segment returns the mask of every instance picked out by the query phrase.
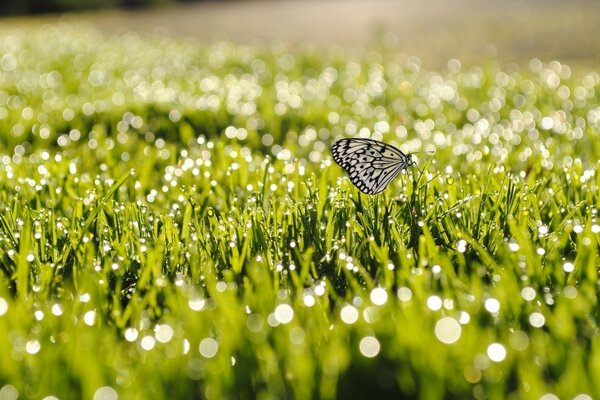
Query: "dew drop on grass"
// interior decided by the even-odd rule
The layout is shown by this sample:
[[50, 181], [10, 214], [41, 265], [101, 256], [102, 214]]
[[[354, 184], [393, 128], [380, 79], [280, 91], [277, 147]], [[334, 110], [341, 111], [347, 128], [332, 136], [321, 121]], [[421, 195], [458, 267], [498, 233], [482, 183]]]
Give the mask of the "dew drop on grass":
[[306, 307], [312, 307], [315, 303], [315, 298], [312, 294], [308, 293], [310, 294], [305, 294], [303, 297], [303, 302]]
[[500, 304], [498, 300], [494, 298], [490, 298], [485, 301], [484, 306], [486, 310], [492, 314], [496, 314], [499, 312], [500, 308]]
[[249, 314], [246, 320], [246, 328], [252, 332], [256, 333], [260, 332], [263, 328], [264, 326], [264, 322], [262, 317], [258, 314]]
[[573, 286], [568, 285], [563, 289], [563, 293], [566, 298], [573, 299], [577, 296], [577, 289]]
[[524, 287], [521, 291], [521, 296], [524, 300], [528, 301], [532, 301], [535, 299], [536, 295], [536, 294], [535, 290], [531, 287]]
[[410, 288], [406, 287], [399, 287], [397, 291], [397, 296], [400, 301], [405, 302], [409, 302], [412, 298], [412, 292]]
[[40, 351], [41, 347], [41, 345], [39, 341], [34, 339], [29, 341], [25, 344], [25, 349], [27, 353], [32, 355], [36, 354]]
[[10, 384], [9, 384], [2, 386], [0, 389], [0, 399], [5, 400], [17, 400], [19, 396], [19, 393], [16, 387]]
[[141, 348], [144, 350], [148, 351], [152, 350], [155, 346], [156, 342], [155, 338], [152, 336], [146, 335], [141, 339], [140, 344]]
[[8, 310], [8, 305], [7, 301], [3, 298], [0, 297], [0, 316], [3, 316]]
[[[51, 309], [52, 314], [56, 316], [60, 316], [63, 314], [63, 310], [61, 305], [57, 303], [53, 305]], [[1, 311], [0, 314], [1, 316]]]
[[526, 350], [529, 345], [529, 337], [525, 332], [521, 331], [514, 331], [509, 337], [509, 345], [514, 349], [518, 351], [522, 351]]
[[276, 308], [275, 307], [274, 316], [277, 321], [282, 324], [286, 324], [292, 321], [292, 320], [294, 316], [294, 311], [290, 305], [288, 304], [279, 304]]
[[573, 272], [574, 270], [574, 264], [570, 262], [566, 262], [563, 264], [563, 268], [564, 272], [569, 273]]
[[188, 301], [188, 305], [192, 311], [199, 311], [203, 310], [206, 306], [206, 299], [202, 298], [192, 298]]
[[481, 378], [481, 372], [479, 369], [472, 366], [467, 366], [465, 369], [463, 374], [465, 378], [468, 382], [473, 383], [473, 384], [479, 382]]
[[469, 323], [470, 321], [470, 317], [469, 313], [465, 311], [461, 311], [459, 314], [458, 322], [462, 325], [465, 325]]
[[375, 336], [366, 336], [360, 340], [359, 345], [359, 350], [361, 354], [365, 357], [370, 358], [376, 357], [379, 353], [381, 349], [380, 343]]
[[582, 394], [579, 394], [574, 397], [573, 396], [573, 400], [593, 400], [593, 398], [589, 395], [584, 393], [580, 393]]
[[289, 334], [289, 338], [292, 343], [296, 345], [299, 345], [303, 343], [305, 338], [305, 334], [304, 330], [300, 327], [295, 327], [290, 330]]
[[223, 281], [218, 281], [216, 285], [216, 290], [219, 292], [225, 292], [227, 289], [227, 283]]
[[325, 293], [325, 283], [322, 281], [321, 281], [314, 287], [314, 291], [315, 295], [320, 296], [324, 295]]
[[116, 391], [111, 387], [107, 386], [103, 386], [96, 390], [93, 397], [93, 400], [116, 400], [118, 399], [118, 395]]
[[435, 311], [436, 311], [440, 310], [443, 304], [442, 300], [439, 296], [435, 295], [433, 295], [428, 297], [427, 302], [427, 306], [430, 310]]
[[359, 315], [358, 311], [354, 306], [350, 305], [346, 305], [341, 309], [340, 313], [340, 317], [344, 323], [349, 324], [354, 324], [358, 319]]
[[504, 360], [505, 359], [507, 354], [506, 349], [502, 344], [498, 343], [493, 343], [488, 346], [487, 351], [488, 358], [492, 361], [496, 362], [500, 362]]
[[161, 343], [168, 343], [172, 338], [174, 333], [173, 329], [170, 325], [166, 324], [157, 324], [154, 330], [156, 340]]
[[383, 288], [380, 287], [373, 289], [370, 294], [370, 298], [372, 303], [376, 305], [384, 305], [387, 301], [387, 297], [388, 299], [387, 291]]
[[93, 326], [95, 324], [96, 320], [96, 311], [94, 310], [92, 310], [85, 313], [83, 319], [85, 324], [89, 326]]
[[435, 334], [438, 340], [446, 344], [452, 344], [458, 341], [461, 335], [462, 329], [458, 321], [453, 318], [448, 317], [444, 317], [437, 321], [435, 328]]
[[135, 342], [133, 341], [137, 340], [139, 334], [138, 330], [132, 327], [125, 329], [124, 335], [125, 339], [130, 342]]
[[371, 324], [375, 323], [379, 320], [380, 316], [379, 310], [377, 307], [371, 306], [364, 309], [362, 315], [363, 313], [363, 318], [367, 323]]
[[89, 302], [91, 298], [90, 294], [86, 293], [85, 293], [81, 295], [80, 296], [79, 298], [80, 302], [85, 303]]
[[219, 346], [217, 341], [215, 339], [211, 338], [205, 338], [200, 342], [199, 347], [199, 351], [202, 356], [206, 358], [212, 358], [217, 354]]
[[545, 319], [544, 315], [539, 312], [533, 312], [529, 317], [529, 321], [532, 326], [538, 328], [542, 327], [545, 323]]

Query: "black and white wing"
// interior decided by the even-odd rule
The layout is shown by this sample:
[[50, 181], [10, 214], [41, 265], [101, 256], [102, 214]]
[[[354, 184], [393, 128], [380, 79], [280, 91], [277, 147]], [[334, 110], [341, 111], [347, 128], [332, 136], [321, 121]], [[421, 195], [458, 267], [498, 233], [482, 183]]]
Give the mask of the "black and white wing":
[[375, 194], [383, 191], [394, 178], [403, 170], [412, 164], [411, 154], [407, 155], [395, 147], [373, 139], [353, 138], [348, 139], [342, 139], [333, 144], [332, 149], [334, 161], [347, 171], [350, 176], [351, 182], [362, 192], [368, 194]]

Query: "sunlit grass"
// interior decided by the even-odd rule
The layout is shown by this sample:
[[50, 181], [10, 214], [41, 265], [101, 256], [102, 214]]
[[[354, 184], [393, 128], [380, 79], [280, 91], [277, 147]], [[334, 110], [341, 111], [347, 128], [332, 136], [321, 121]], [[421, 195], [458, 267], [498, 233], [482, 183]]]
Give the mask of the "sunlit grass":
[[[568, 66], [532, 60], [529, 71], [489, 64], [463, 71], [459, 60], [451, 60], [443, 72], [422, 71], [418, 59], [384, 51], [361, 55], [275, 45], [237, 46], [223, 42], [209, 46], [132, 35], [106, 39], [93, 31], [66, 26], [2, 33], [0, 44], [0, 360], [0, 399], [57, 397], [62, 398], [333, 398], [399, 396], [422, 398], [599, 398], [600, 344], [598, 333], [598, 166], [600, 122], [600, 76], [596, 72], [573, 77]], [[382, 139], [408, 151], [436, 151], [418, 155], [418, 166], [401, 175], [383, 194], [371, 197], [360, 194], [330, 157], [330, 144], [338, 138], [358, 136]]]

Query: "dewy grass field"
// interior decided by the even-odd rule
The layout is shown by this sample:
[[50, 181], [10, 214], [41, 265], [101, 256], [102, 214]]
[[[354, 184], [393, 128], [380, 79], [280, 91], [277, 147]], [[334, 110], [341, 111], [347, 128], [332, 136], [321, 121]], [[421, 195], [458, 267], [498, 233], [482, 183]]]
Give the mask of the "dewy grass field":
[[[58, 26], [2, 33], [0, 47], [0, 399], [300, 398], [361, 398], [600, 399], [600, 339], [598, 333], [598, 156], [600, 152], [600, 74], [573, 73], [566, 65], [531, 60], [528, 69], [490, 64], [466, 69], [455, 59], [441, 72], [421, 70], [418, 60], [384, 49], [359, 55], [337, 49], [324, 53], [308, 47], [289, 48], [282, 44], [241, 46], [224, 43], [205, 46], [195, 42], [136, 36], [106, 37], [84, 27]], [[341, 137], [370, 137], [390, 143], [407, 152], [436, 151], [415, 156], [418, 162], [376, 197], [360, 194], [331, 156], [330, 145]]]

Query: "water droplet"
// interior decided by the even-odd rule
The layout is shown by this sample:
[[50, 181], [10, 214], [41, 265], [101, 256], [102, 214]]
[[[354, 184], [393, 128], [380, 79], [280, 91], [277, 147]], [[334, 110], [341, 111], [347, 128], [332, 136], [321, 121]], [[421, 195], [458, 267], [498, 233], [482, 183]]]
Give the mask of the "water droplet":
[[306, 307], [312, 307], [315, 303], [315, 297], [311, 294], [305, 294], [303, 298], [303, 302]]
[[170, 325], [166, 324], [157, 324], [154, 330], [156, 340], [160, 342], [161, 343], [165, 343], [169, 342], [172, 338], [174, 333], [173, 329]]
[[7, 301], [3, 298], [0, 297], [0, 316], [5, 315], [8, 310], [8, 305]]
[[579, 394], [574, 397], [573, 396], [573, 400], [593, 400], [591, 396], [587, 394], [583, 393], [581, 394]]
[[563, 293], [566, 298], [573, 299], [577, 296], [577, 289], [573, 286], [568, 285], [563, 289]]
[[90, 294], [86, 293], [85, 293], [81, 295], [80, 296], [79, 298], [80, 302], [85, 303], [89, 302], [91, 298]]
[[535, 290], [531, 287], [524, 287], [521, 291], [521, 296], [524, 300], [528, 301], [532, 301], [535, 299], [536, 295], [536, 294]]
[[370, 294], [370, 298], [372, 303], [376, 305], [384, 305], [387, 301], [387, 297], [388, 299], [387, 291], [383, 288], [380, 287], [373, 289]]
[[93, 310], [86, 312], [84, 315], [84, 323], [89, 326], [93, 326], [95, 324], [96, 320], [96, 311], [94, 310]]
[[541, 400], [560, 400], [560, 398], [554, 394], [552, 393], [545, 393], [538, 399]]
[[211, 338], [205, 338], [200, 342], [199, 347], [199, 351], [202, 356], [206, 358], [213, 358], [217, 353], [219, 347], [218, 343], [215, 339]]
[[441, 298], [437, 295], [433, 295], [427, 298], [427, 306], [430, 310], [435, 311], [439, 310], [442, 306], [443, 303]]
[[406, 287], [399, 287], [397, 291], [397, 296], [399, 300], [403, 302], [407, 302], [411, 300], [412, 296], [412, 292], [410, 288]]
[[131, 327], [126, 329], [124, 335], [126, 340], [130, 342], [135, 342], [133, 341], [137, 340], [139, 333], [137, 329]]
[[529, 321], [531, 325], [537, 328], [543, 327], [545, 323], [545, 319], [544, 315], [539, 312], [533, 312], [529, 317]]
[[156, 341], [154, 337], [147, 335], [142, 338], [140, 342], [140, 345], [143, 350], [149, 351], [151, 350], [155, 347]]
[[519, 250], [520, 248], [520, 246], [515, 242], [510, 242], [508, 246], [509, 246], [510, 251], [515, 252]]
[[295, 327], [290, 330], [289, 335], [290, 341], [294, 344], [299, 345], [303, 343], [305, 337], [305, 333], [303, 329], [300, 327]]
[[563, 268], [564, 272], [570, 273], [574, 271], [574, 264], [570, 262], [566, 262], [563, 264]]
[[343, 322], [347, 324], [351, 324], [355, 323], [358, 319], [359, 315], [358, 311], [354, 306], [350, 305], [343, 306], [340, 312], [340, 316]]
[[93, 397], [93, 400], [116, 400], [118, 399], [118, 395], [116, 391], [111, 387], [107, 386], [103, 386], [96, 390]]
[[192, 311], [200, 311], [204, 309], [206, 305], [206, 299], [202, 298], [193, 298], [188, 301], [188, 305]]
[[458, 321], [453, 318], [447, 317], [439, 319], [435, 326], [435, 334], [438, 339], [443, 343], [447, 344], [451, 344], [455, 343], [459, 339], [461, 335], [462, 329]]
[[487, 351], [488, 358], [492, 361], [496, 362], [500, 362], [504, 360], [506, 357], [506, 349], [502, 344], [498, 343], [493, 343], [488, 346]]
[[40, 351], [41, 347], [41, 345], [39, 341], [34, 339], [35, 340], [31, 340], [26, 343], [25, 349], [27, 353], [32, 355], [36, 354]]
[[9, 384], [0, 388], [0, 399], [5, 400], [16, 400], [19, 396], [18, 390], [17, 390], [15, 386]]
[[498, 313], [500, 308], [500, 304], [498, 300], [494, 298], [490, 298], [485, 301], [484, 306], [487, 311], [493, 314], [497, 314]]
[[[60, 316], [63, 314], [63, 310], [61, 305], [57, 303], [53, 305], [51, 310], [52, 314], [56, 316]], [[1, 315], [1, 311], [0, 313]]]
[[275, 318], [279, 323], [284, 324], [291, 322], [294, 316], [294, 311], [290, 305], [286, 304], [279, 304], [275, 309], [274, 314]]
[[325, 285], [321, 285], [319, 284], [314, 287], [314, 292], [317, 296], [321, 296], [325, 294]]
[[246, 325], [248, 329], [249, 330], [256, 333], [261, 331], [263, 329], [264, 323], [263, 318], [258, 314], [249, 314], [246, 320]]
[[379, 353], [381, 348], [380, 344], [376, 337], [372, 336], [367, 336], [362, 338], [359, 344], [359, 349], [362, 355], [368, 358], [376, 357]]
[[518, 351], [524, 351], [529, 345], [529, 338], [527, 334], [525, 332], [521, 331], [514, 331], [509, 337], [509, 343], [512, 348]]

